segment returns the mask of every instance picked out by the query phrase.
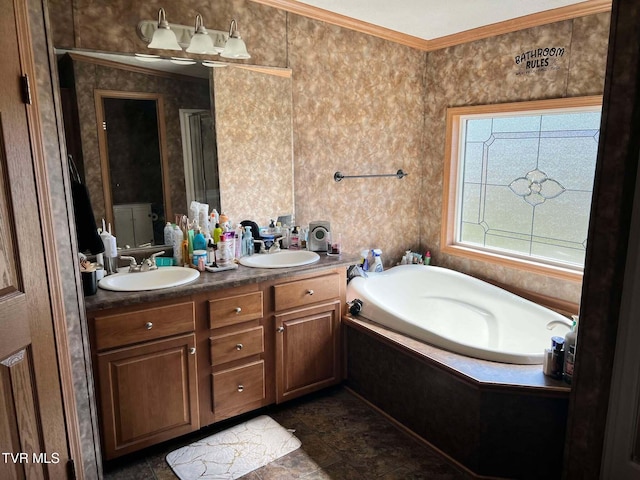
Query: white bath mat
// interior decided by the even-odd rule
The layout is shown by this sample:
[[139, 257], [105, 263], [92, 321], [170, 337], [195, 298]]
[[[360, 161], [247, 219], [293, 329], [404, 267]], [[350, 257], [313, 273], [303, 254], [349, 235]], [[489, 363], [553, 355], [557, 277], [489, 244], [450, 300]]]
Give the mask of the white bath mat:
[[166, 458], [167, 462], [177, 476], [182, 480], [208, 479], [212, 480], [235, 479], [269, 463], [295, 450], [301, 446], [301, 442], [289, 431], [285, 429], [271, 418], [263, 415], [198, 441], [169, 453]]

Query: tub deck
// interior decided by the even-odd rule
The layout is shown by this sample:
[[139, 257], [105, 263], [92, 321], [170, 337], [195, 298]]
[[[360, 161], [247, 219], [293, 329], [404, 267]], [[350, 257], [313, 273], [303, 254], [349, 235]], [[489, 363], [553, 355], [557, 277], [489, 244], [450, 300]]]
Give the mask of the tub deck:
[[442, 368], [448, 370], [453, 374], [487, 386], [508, 386], [529, 389], [543, 389], [547, 391], [556, 391], [568, 394], [570, 387], [565, 382], [546, 376], [542, 373], [542, 365], [530, 365], [508, 364], [472, 358], [442, 349], [412, 338], [366, 319], [347, 316], [342, 320], [345, 324], [368, 333], [393, 344], [402, 346], [408, 353], [424, 359], [429, 359]]

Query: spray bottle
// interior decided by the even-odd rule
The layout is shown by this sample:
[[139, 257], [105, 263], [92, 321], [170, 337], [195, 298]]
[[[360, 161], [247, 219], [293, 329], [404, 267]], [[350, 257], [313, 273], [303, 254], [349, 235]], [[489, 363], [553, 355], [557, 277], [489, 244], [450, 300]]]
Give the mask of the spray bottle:
[[382, 251], [379, 249], [373, 249], [374, 262], [373, 271], [376, 272], [382, 272], [384, 269], [381, 257]]

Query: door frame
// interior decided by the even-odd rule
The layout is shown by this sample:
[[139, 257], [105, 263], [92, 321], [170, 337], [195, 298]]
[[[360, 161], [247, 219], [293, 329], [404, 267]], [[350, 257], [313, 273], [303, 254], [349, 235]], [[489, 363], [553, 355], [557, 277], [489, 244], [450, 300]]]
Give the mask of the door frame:
[[103, 100], [107, 98], [136, 100], [152, 100], [156, 102], [156, 109], [160, 158], [165, 219], [173, 218], [171, 206], [170, 181], [166, 127], [165, 120], [164, 98], [163, 94], [146, 92], [135, 92], [95, 89], [94, 93], [96, 117], [96, 127], [98, 135], [98, 140], [104, 201], [106, 221], [115, 228], [115, 222], [113, 210], [107, 136], [107, 130], [103, 127], [105, 120], [104, 105]]
[[[50, 360], [56, 362], [58, 375], [55, 379], [48, 379], [45, 385], [59, 384], [56, 392], [45, 391], [45, 397], [52, 397], [45, 401], [50, 405], [47, 411], [42, 412], [42, 427], [45, 437], [56, 450], [64, 448], [64, 456], [60, 455], [61, 466], [70, 478], [85, 479], [85, 473], [81, 459], [83, 458], [77, 406], [74, 393], [73, 367], [71, 361], [69, 338], [66, 315], [64, 291], [62, 283], [63, 277], [60, 267], [60, 259], [54, 241], [44, 241], [42, 253], [47, 260], [45, 274], [48, 287], [48, 296], [55, 354]], [[33, 44], [43, 42], [50, 46], [47, 3], [43, 0], [13, 0], [16, 17], [16, 25], [18, 40], [19, 60], [22, 72], [28, 76], [31, 95], [31, 104], [25, 105], [28, 132], [32, 157], [37, 206], [42, 237], [48, 239], [55, 238], [54, 209], [45, 152], [45, 138], [41, 113], [41, 104], [38, 97], [39, 79], [43, 70], [37, 71]], [[44, 32], [32, 31], [30, 27], [35, 17], [41, 15], [44, 25]], [[47, 68], [47, 78], [41, 79], [42, 83], [55, 81], [50, 64]], [[64, 425], [58, 425], [53, 422], [53, 414], [57, 415], [60, 407]], [[50, 337], [44, 335], [33, 342], [52, 342]], [[62, 162], [63, 152], [61, 151], [59, 160], [66, 166], [66, 160]], [[80, 292], [78, 280], [75, 289]], [[69, 466], [67, 460], [74, 463]], [[31, 252], [35, 255], [41, 252]]]

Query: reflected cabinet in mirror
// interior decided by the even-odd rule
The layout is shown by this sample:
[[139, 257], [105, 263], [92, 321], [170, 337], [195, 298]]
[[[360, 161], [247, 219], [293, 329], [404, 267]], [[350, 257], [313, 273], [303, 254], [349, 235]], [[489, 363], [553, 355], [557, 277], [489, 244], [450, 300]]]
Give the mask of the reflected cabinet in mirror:
[[[89, 192], [96, 221], [100, 223], [103, 218], [112, 225], [120, 248], [154, 246], [163, 244], [163, 227], [167, 221], [174, 222], [176, 214], [188, 214], [190, 202], [195, 200], [225, 213], [236, 223], [249, 218], [262, 225], [279, 215], [294, 213], [291, 108], [291, 70], [242, 66], [211, 69], [190, 67], [189, 73], [169, 72], [136, 65], [130, 56], [109, 55], [109, 59], [73, 52], [62, 56], [59, 61], [60, 82], [67, 147]], [[133, 65], [114, 62], [121, 57]]]

